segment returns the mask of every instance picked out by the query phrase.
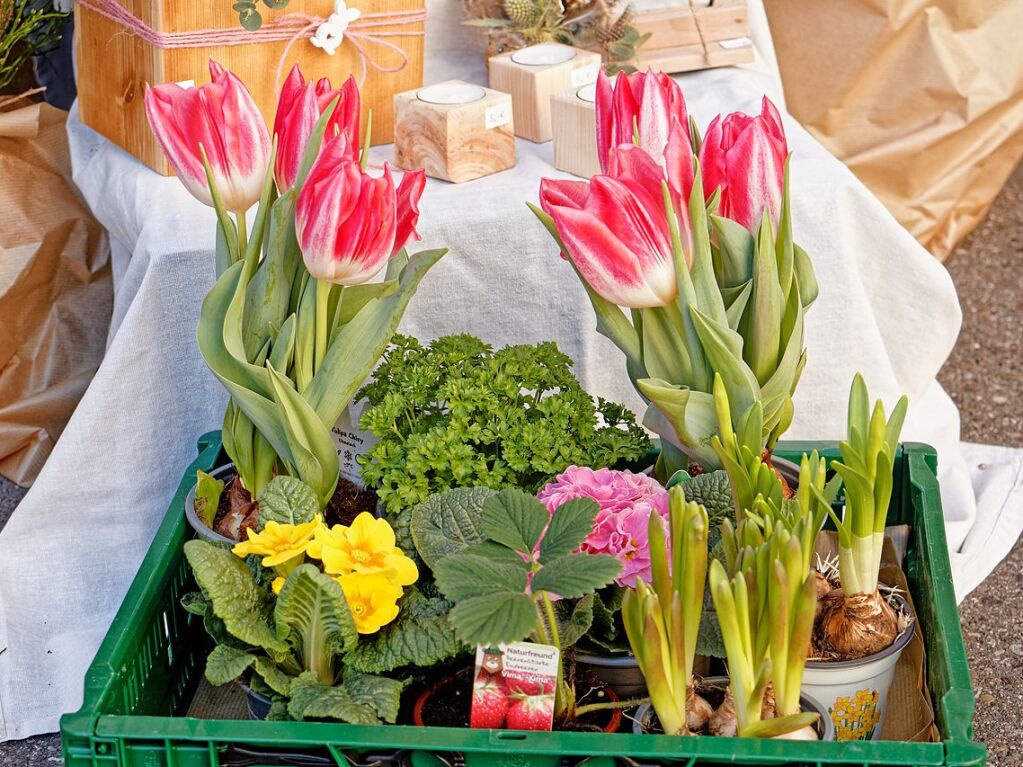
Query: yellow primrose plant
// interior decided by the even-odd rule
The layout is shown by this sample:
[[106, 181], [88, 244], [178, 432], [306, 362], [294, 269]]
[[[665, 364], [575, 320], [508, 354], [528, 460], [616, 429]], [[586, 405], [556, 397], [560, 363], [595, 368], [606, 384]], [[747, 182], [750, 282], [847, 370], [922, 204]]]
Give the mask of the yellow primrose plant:
[[185, 543], [185, 554], [201, 591], [185, 596], [185, 608], [204, 619], [205, 627], [217, 644], [208, 656], [205, 675], [214, 686], [242, 679], [272, 700], [271, 719], [333, 719], [353, 723], [395, 722], [405, 681], [385, 674], [405, 666], [427, 666], [454, 655], [464, 649], [444, 620], [450, 605], [437, 597], [426, 596], [415, 587], [420, 575], [416, 563], [397, 546], [394, 531], [386, 521], [363, 512], [349, 525], [325, 526], [319, 513], [314, 490], [296, 478], [280, 475], [269, 483], [256, 527], [246, 530], [246, 538], [230, 549], [198, 538]]

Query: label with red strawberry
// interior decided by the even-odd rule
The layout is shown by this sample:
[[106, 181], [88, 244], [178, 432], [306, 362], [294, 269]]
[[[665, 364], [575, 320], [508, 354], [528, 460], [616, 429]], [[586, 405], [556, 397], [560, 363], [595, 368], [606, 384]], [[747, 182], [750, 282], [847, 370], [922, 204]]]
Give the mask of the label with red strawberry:
[[476, 728], [530, 730], [552, 730], [559, 652], [554, 646], [529, 643], [517, 643], [503, 646], [481, 646], [477, 647], [470, 726]]

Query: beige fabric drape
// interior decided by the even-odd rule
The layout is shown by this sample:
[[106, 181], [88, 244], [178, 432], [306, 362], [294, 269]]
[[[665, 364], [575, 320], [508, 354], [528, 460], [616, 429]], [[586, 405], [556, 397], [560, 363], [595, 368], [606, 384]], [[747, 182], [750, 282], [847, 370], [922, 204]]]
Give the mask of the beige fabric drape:
[[924, 246], [941, 260], [978, 224], [1023, 153], [1023, 2], [1015, 0], [765, 0], [789, 110], [828, 149], [845, 162]]

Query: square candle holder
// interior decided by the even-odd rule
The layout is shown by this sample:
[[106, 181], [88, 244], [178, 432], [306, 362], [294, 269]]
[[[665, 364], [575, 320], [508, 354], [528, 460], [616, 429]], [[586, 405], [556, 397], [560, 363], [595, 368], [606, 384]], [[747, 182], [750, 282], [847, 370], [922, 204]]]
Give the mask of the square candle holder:
[[516, 162], [512, 99], [510, 95], [458, 80], [452, 80], [398, 94], [394, 97], [395, 115], [395, 162], [398, 167], [408, 170], [424, 168], [428, 176], [456, 183], [466, 182], [513, 167]]
[[551, 97], [551, 114], [554, 148], [554, 165], [559, 170], [586, 178], [600, 173], [596, 142], [596, 123], [595, 106], [596, 84], [592, 84], [557, 94]]
[[491, 87], [511, 94], [517, 135], [538, 143], [552, 140], [551, 97], [558, 93], [590, 84], [596, 81], [601, 65], [601, 57], [598, 53], [555, 43], [545, 43], [490, 57], [489, 62], [489, 75]]

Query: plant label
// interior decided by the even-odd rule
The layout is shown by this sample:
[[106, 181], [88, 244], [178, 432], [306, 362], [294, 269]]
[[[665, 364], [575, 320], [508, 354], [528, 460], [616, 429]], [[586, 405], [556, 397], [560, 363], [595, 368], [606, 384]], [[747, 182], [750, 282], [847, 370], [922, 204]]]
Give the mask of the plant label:
[[359, 456], [366, 454], [378, 440], [374, 435], [359, 428], [358, 423], [368, 403], [364, 399], [345, 408], [332, 430], [332, 436], [339, 458], [341, 476], [363, 488], [360, 470], [357, 460]]
[[477, 646], [470, 721], [471, 726], [477, 728], [550, 731], [553, 725], [555, 694], [558, 675], [559, 650], [554, 646], [529, 643], [516, 643], [504, 646]]

